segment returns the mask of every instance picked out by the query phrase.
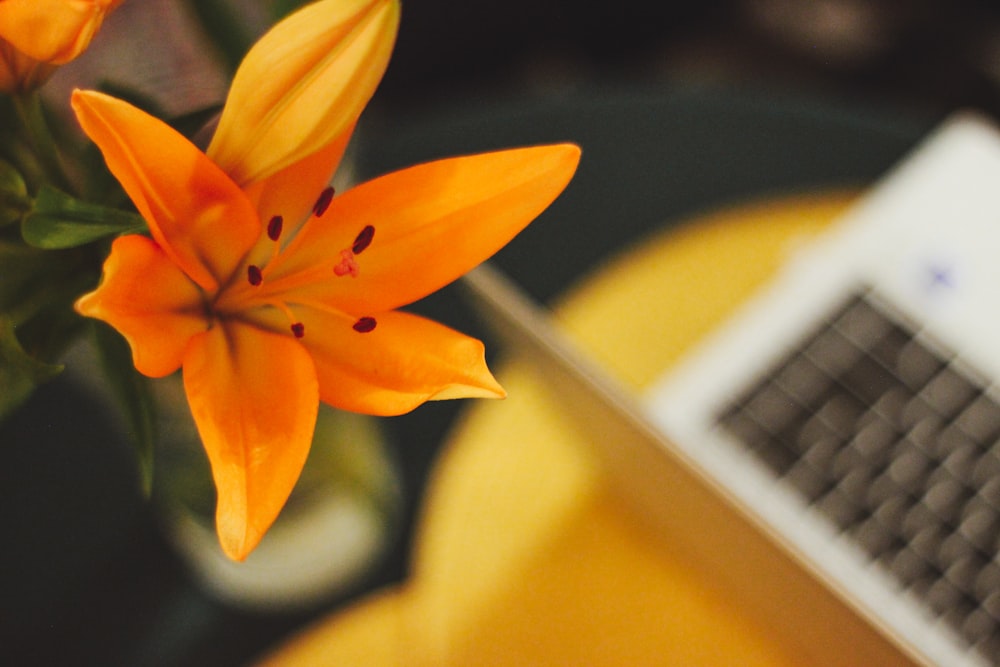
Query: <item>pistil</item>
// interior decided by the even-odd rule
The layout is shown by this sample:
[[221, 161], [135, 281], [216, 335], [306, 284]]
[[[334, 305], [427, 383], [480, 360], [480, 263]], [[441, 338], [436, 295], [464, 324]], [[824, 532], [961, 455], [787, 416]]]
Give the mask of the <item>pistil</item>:
[[334, 274], [339, 277], [347, 276], [356, 277], [359, 275], [360, 268], [354, 256], [354, 251], [345, 249], [340, 252], [341, 259], [339, 263], [334, 266]]

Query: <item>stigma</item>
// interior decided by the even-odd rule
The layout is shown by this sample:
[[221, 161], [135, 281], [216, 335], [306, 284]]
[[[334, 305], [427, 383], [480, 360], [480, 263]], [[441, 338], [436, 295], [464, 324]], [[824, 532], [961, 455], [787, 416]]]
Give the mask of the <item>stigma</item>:
[[340, 252], [341, 261], [334, 267], [334, 274], [339, 277], [350, 275], [352, 277], [357, 277], [360, 271], [360, 267], [355, 259], [353, 250], [345, 249]]

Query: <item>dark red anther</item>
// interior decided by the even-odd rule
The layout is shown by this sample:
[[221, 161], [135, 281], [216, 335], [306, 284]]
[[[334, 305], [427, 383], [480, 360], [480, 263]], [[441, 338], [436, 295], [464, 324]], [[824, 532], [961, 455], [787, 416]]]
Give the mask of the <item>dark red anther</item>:
[[275, 215], [270, 220], [267, 227], [267, 233], [270, 240], [277, 241], [280, 237], [283, 226], [283, 217], [279, 215]]
[[359, 318], [354, 324], [353, 329], [360, 333], [366, 333], [370, 332], [376, 328], [377, 322], [374, 317], [367, 316]]
[[372, 242], [375, 232], [375, 228], [371, 225], [366, 225], [357, 236], [354, 241], [351, 249], [354, 254], [359, 254], [367, 248]]
[[322, 191], [322, 192], [314, 205], [313, 212], [315, 216], [320, 217], [326, 212], [331, 202], [335, 192], [333, 186], [329, 186]]
[[249, 265], [247, 270], [248, 280], [252, 286], [257, 286], [262, 283], [263, 277], [261, 269], [255, 265]]
[[296, 338], [300, 338], [304, 337], [305, 329], [304, 324], [300, 322], [296, 322], [291, 325], [291, 330]]

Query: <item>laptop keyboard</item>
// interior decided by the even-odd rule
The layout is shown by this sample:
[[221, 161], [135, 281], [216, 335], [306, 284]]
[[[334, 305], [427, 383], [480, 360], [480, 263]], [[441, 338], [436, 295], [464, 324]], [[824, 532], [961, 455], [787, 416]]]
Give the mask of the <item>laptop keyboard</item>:
[[1000, 666], [1000, 400], [984, 379], [869, 292], [851, 298], [762, 379], [730, 404], [718, 418], [722, 427], [752, 450], [775, 474], [797, 490], [809, 504], [850, 537], [905, 590], [991, 662]]

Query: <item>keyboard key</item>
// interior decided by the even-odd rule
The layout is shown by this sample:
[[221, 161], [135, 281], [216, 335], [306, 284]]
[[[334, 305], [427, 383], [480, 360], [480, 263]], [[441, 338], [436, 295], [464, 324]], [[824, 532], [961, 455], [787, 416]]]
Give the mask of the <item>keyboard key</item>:
[[948, 351], [881, 303], [861, 294], [839, 310], [719, 416], [719, 424], [751, 451], [820, 515], [855, 541], [860, 549], [985, 656], [1000, 657], [1000, 404], [984, 381]]

